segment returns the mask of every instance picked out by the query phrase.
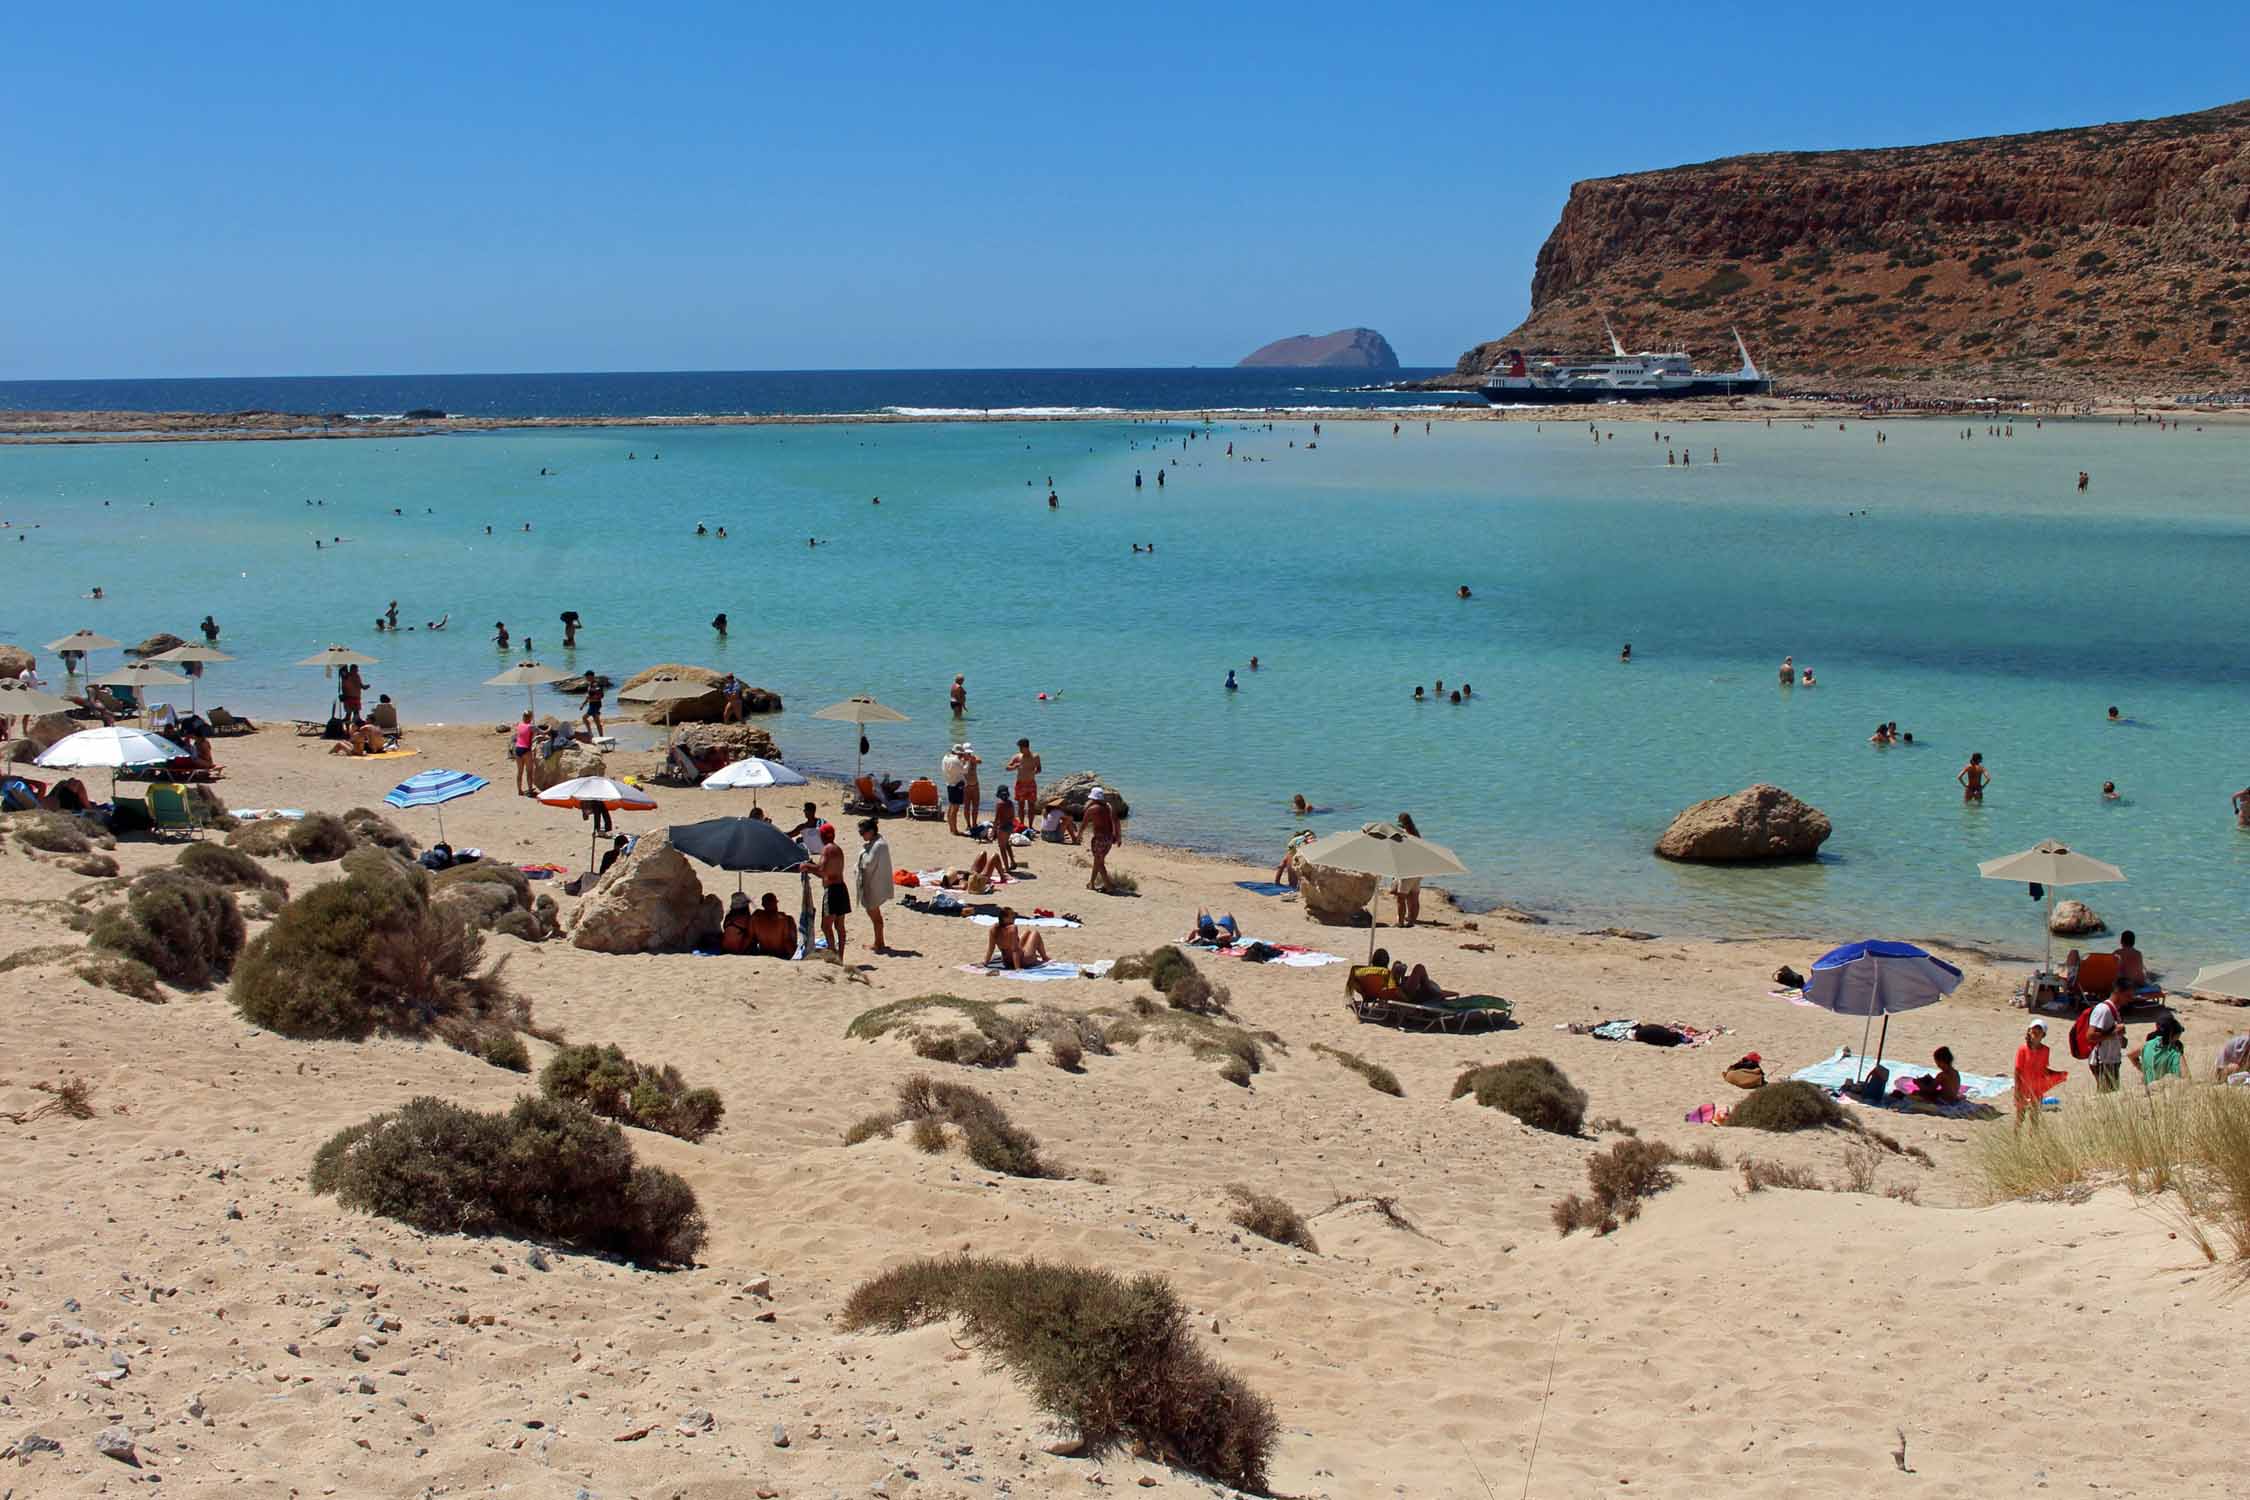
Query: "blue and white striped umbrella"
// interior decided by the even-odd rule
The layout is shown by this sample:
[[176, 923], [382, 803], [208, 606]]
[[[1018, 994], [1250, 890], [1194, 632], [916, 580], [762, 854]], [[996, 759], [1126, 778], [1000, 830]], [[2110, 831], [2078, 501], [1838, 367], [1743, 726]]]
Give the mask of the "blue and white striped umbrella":
[[[1963, 971], [1911, 944], [1884, 940], [1868, 940], [1836, 948], [1815, 962], [1804, 993], [1811, 1003], [1841, 1015], [1883, 1016], [1885, 1040], [1889, 1015], [1935, 1004], [1962, 983]], [[1875, 1064], [1880, 1065], [1883, 1041], [1878, 1039]]]
[[438, 837], [443, 842], [442, 804], [478, 792], [489, 784], [486, 779], [467, 772], [445, 769], [432, 769], [410, 777], [386, 794], [383, 800], [388, 805], [403, 809], [426, 807], [438, 808]]

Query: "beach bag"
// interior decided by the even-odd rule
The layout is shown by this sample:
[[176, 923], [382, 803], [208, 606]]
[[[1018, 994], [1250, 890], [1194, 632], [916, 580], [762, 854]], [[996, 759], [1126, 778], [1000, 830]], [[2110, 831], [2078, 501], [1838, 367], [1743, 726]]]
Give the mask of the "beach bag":
[[920, 886], [922, 882], [918, 874], [914, 871], [901, 869], [893, 872], [892, 880], [895, 887], [915, 888]]
[[1737, 1067], [1728, 1068], [1722, 1072], [1722, 1079], [1732, 1085], [1745, 1090], [1753, 1090], [1763, 1087], [1767, 1081], [1761, 1067]]
[[1789, 989], [1804, 989], [1806, 983], [1805, 978], [1789, 966], [1785, 965], [1776, 971], [1773, 977], [1776, 984]]
[[2090, 1025], [2090, 1015], [2095, 1006], [2089, 1005], [2081, 1009], [2070, 1027], [2068, 1039], [2069, 1049], [2073, 1058], [2081, 1060], [2091, 1059], [2095, 1044]]

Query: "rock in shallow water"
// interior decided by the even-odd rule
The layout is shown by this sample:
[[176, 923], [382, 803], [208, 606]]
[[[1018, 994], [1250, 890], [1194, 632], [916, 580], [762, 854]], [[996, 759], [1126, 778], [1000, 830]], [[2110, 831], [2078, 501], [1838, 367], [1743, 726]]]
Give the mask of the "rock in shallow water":
[[1674, 860], [1700, 862], [1730, 862], [1812, 857], [1833, 832], [1827, 815], [1780, 788], [1762, 782], [1732, 794], [1699, 802], [1679, 814], [1654, 847], [1659, 856]]

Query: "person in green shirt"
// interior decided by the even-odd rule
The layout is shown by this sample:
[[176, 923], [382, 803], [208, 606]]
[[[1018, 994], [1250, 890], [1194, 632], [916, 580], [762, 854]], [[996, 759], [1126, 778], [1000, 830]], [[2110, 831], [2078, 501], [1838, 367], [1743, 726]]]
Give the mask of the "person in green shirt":
[[2167, 1012], [2159, 1018], [2154, 1031], [2144, 1042], [2136, 1055], [2146, 1084], [2152, 1084], [2163, 1076], [2183, 1077], [2183, 1026], [2174, 1013]]

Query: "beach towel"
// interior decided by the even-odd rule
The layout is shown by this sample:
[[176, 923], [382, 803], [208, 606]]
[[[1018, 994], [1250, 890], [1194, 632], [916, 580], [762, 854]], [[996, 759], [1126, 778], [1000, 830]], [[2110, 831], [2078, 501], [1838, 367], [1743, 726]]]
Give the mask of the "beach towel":
[[1291, 887], [1275, 882], [1246, 880], [1234, 882], [1237, 887], [1257, 894], [1269, 896], [1295, 895], [1295, 890]]
[[[1829, 1058], [1790, 1074], [1791, 1079], [1809, 1082], [1825, 1089], [1836, 1090], [1854, 1082], [1860, 1070], [1859, 1061], [1849, 1049], [1839, 1047]], [[2008, 1078], [1962, 1072], [1960, 1076], [1965, 1099], [1976, 1101], [1993, 1099], [2012, 1092], [2013, 1082]], [[1935, 1067], [1911, 1064], [1886, 1059], [1884, 1063], [1894, 1082], [1934, 1076]]]
[[[1016, 919], [1016, 925], [1023, 927], [1056, 928], [1077, 928], [1083, 925], [1079, 921], [1059, 916], [1024, 916], [1019, 914]], [[998, 925], [998, 916], [979, 913], [970, 915], [969, 919], [973, 924], [985, 927], [993, 927]]]
[[273, 819], [300, 820], [306, 815], [303, 809], [278, 808], [276, 809], [229, 809], [229, 815], [243, 822], [259, 821]]
[[[1311, 950], [1300, 945], [1263, 942], [1262, 946], [1272, 953], [1264, 962], [1291, 967], [1316, 967], [1348, 961], [1342, 956]], [[1253, 961], [1249, 951], [1253, 946], [1261, 944], [1262, 940], [1244, 937], [1228, 947], [1211, 950], [1213, 956]]]
[[1055, 961], [1025, 969], [1014, 970], [978, 964], [963, 964], [956, 967], [962, 973], [1027, 982], [1042, 982], [1100, 977], [1108, 972], [1114, 960], [1101, 960], [1084, 965]]
[[368, 754], [359, 758], [378, 760], [383, 760], [418, 756], [420, 752], [416, 749], [403, 747]]

